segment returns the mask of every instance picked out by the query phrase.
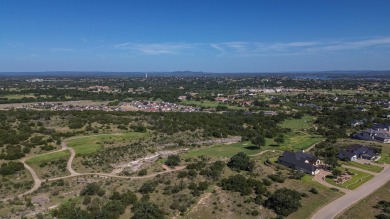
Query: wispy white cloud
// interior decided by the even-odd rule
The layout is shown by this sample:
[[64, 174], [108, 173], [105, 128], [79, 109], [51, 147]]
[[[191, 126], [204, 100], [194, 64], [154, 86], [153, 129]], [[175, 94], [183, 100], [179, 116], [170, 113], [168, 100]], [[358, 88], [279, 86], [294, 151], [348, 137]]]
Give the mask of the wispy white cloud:
[[127, 43], [117, 44], [113, 46], [113, 48], [127, 50], [129, 50], [141, 53], [147, 55], [175, 55], [180, 54], [186, 50], [191, 49], [196, 47], [196, 44], [182, 43], [154, 43], [150, 44], [140, 43], [131, 43]]
[[226, 53], [226, 51], [223, 47], [218, 44], [213, 43], [209, 45], [211, 46], [211, 47], [217, 50], [222, 53]]
[[352, 39], [330, 40], [293, 41], [291, 42], [257, 42], [235, 41], [226, 42], [204, 43], [184, 43], [180, 42], [174, 43], [138, 43], [128, 42], [111, 45], [109, 48], [135, 52], [133, 53], [148, 55], [173, 55], [194, 53], [198, 50], [203, 49], [212, 49], [218, 52], [218, 56], [275, 56], [298, 55], [305, 55], [329, 53], [334, 53], [342, 51], [359, 50], [369, 50], [373, 48], [386, 48], [390, 46], [390, 37], [372, 37], [370, 38], [358, 38]]
[[89, 41], [85, 38], [81, 38], [81, 41], [85, 43], [89, 43]]
[[73, 50], [69, 48], [65, 48], [55, 47], [56, 48], [51, 48], [51, 51], [58, 52], [66, 52], [73, 51]]
[[301, 42], [279, 43], [274, 43], [252, 42], [245, 42], [239, 41], [241, 42], [231, 42], [215, 43], [211, 44], [211, 47], [217, 50], [223, 54], [234, 55], [249, 56], [266, 54], [275, 53], [284, 53], [291, 52], [291, 50], [306, 48], [314, 46], [320, 45], [320, 43], [311, 41], [307, 42]]
[[15, 58], [22, 59], [31, 58], [35, 58], [39, 56], [36, 54], [29, 54], [27, 55], [22, 56], [18, 56]]
[[390, 45], [390, 37], [382, 37], [378, 38], [375, 38], [363, 39], [352, 41], [345, 41], [331, 42], [314, 49], [318, 49], [328, 51], [349, 50], [353, 50], [365, 48], [369, 47], [386, 46]]

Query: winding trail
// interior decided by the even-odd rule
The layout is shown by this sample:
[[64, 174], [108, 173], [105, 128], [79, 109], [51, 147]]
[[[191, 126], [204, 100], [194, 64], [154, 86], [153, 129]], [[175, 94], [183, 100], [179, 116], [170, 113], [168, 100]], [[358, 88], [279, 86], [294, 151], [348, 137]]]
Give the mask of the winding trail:
[[[185, 166], [180, 166], [173, 169], [168, 170], [143, 176], [121, 176], [113, 174], [105, 173], [94, 173], [90, 172], [86, 173], [78, 173], [72, 168], [72, 164], [74, 159], [76, 155], [74, 149], [67, 146], [65, 141], [61, 141], [61, 149], [54, 151], [48, 152], [46, 153], [23, 158], [19, 160], [30, 173], [32, 177], [34, 182], [34, 186], [32, 188], [25, 192], [16, 196], [4, 198], [0, 200], [4, 202], [11, 200], [15, 197], [21, 198], [26, 195], [30, 194], [38, 190], [41, 186], [43, 181], [53, 181], [70, 178], [74, 177], [92, 175], [104, 177], [108, 177], [126, 179], [140, 179], [151, 178], [161, 174], [165, 174], [181, 170], [187, 167]], [[69, 150], [71, 154], [67, 162], [67, 169], [70, 175], [65, 176], [46, 179], [44, 180], [39, 178], [37, 174], [33, 168], [26, 163], [26, 160], [36, 157], [51, 154], [60, 152], [65, 150]]]
[[247, 155], [251, 157], [254, 156], [259, 156], [268, 152], [284, 152], [280, 150], [274, 150], [268, 149], [263, 151], [262, 151], [256, 154], [249, 155]]

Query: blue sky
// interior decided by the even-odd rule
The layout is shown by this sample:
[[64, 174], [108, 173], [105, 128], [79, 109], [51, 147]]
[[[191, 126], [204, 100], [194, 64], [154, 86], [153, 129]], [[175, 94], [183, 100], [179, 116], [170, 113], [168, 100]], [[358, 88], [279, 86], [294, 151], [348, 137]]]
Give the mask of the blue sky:
[[112, 0], [0, 0], [0, 72], [11, 71], [171, 71], [184, 70], [214, 72], [269, 72], [292, 71], [349, 70], [390, 70], [390, 0], [325, 0], [321, 1], [305, 0], [247, 0], [243, 1], [217, 0], [130, 0], [126, 1]]

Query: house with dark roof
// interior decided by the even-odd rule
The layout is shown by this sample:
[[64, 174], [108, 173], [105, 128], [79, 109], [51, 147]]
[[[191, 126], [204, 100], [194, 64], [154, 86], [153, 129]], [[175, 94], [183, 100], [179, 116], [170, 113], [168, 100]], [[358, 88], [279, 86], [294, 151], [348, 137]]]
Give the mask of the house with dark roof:
[[298, 152], [284, 151], [284, 153], [278, 158], [278, 162], [283, 165], [288, 167], [294, 169], [313, 175], [314, 175], [318, 174], [320, 170], [319, 170], [318, 166], [322, 163], [321, 162], [316, 156], [302, 152]]
[[344, 149], [340, 150], [338, 156], [339, 159], [347, 159], [351, 161], [354, 161], [358, 159], [375, 160], [378, 158], [378, 154], [376, 150], [373, 148], [368, 147], [364, 145], [355, 144], [349, 146]]
[[363, 130], [362, 132], [353, 134], [352, 137], [353, 138], [361, 140], [365, 140], [376, 141], [383, 143], [390, 143], [390, 123], [384, 123], [380, 124], [375, 124], [370, 128]]

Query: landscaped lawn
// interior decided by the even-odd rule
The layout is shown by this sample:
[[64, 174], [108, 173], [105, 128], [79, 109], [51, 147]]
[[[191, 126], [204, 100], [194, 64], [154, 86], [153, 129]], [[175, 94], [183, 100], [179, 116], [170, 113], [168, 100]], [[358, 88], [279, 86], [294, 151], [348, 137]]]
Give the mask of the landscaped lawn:
[[378, 163], [385, 163], [390, 164], [390, 145], [386, 144], [382, 144], [382, 150], [381, 157], [378, 161]]
[[342, 161], [342, 162], [339, 163], [343, 165], [351, 166], [366, 170], [379, 173], [380, 172], [384, 169], [378, 166], [374, 165], [363, 164], [351, 161], [349, 162]]
[[62, 151], [54, 153], [41, 155], [37, 156], [31, 158], [26, 161], [29, 164], [38, 164], [44, 162], [49, 162], [55, 160], [57, 160], [63, 158], [69, 158], [70, 154], [70, 152], [66, 150], [67, 151]]
[[[352, 169], [347, 169], [351, 172], [355, 174], [356, 175], [352, 175], [351, 179], [347, 181], [345, 181], [342, 185], [341, 183], [337, 184], [336, 181], [335, 183], [331, 177], [332, 176], [327, 176], [326, 179], [327, 182], [335, 186], [352, 190], [357, 188], [372, 178], [373, 178], [373, 176], [367, 173], [366, 173]], [[346, 168], [341, 168], [341, 170], [344, 170]]]
[[307, 115], [306, 115], [299, 119], [288, 119], [284, 121], [281, 125], [281, 127], [285, 128], [289, 128], [294, 131], [306, 129], [310, 128], [315, 118], [315, 117]]
[[105, 134], [98, 135], [88, 136], [83, 136], [68, 140], [67, 143], [68, 146], [74, 148], [76, 154], [89, 154], [94, 153], [102, 149], [102, 145], [106, 142], [114, 142], [132, 140], [140, 138], [145, 136], [146, 134], [147, 133], [133, 132], [129, 132], [125, 133]]

